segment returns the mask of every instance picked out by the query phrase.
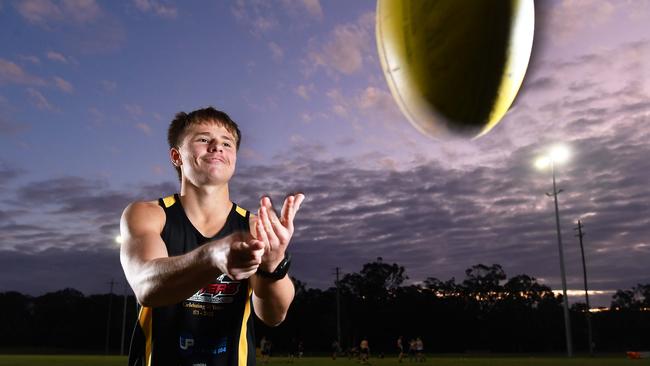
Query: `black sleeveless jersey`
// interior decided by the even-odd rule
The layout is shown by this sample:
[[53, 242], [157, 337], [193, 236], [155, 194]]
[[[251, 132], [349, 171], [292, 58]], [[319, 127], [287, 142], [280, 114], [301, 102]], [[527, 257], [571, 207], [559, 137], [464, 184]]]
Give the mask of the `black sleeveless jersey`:
[[[132, 338], [129, 356], [129, 366], [255, 366], [255, 351], [251, 295], [252, 291], [247, 280], [235, 281], [222, 274], [209, 285], [201, 289], [185, 301], [174, 305], [158, 307], [141, 307]], [[170, 257], [184, 254], [209, 241], [223, 237], [237, 231], [249, 231], [249, 219], [250, 213], [234, 204], [223, 227], [214, 237], [206, 238], [194, 227], [186, 215], [179, 198], [178, 194], [159, 199], [159, 203], [166, 213], [166, 221], [161, 236], [167, 248]]]

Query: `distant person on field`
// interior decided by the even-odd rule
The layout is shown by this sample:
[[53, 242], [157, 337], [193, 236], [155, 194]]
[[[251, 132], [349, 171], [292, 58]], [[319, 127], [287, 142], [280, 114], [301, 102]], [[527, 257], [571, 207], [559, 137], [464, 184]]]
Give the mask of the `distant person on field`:
[[416, 356], [418, 361], [423, 362], [425, 361], [424, 352], [424, 347], [422, 339], [419, 337], [417, 337], [415, 342], [416, 344]]
[[398, 351], [398, 362], [401, 363], [404, 355], [404, 349], [403, 340], [403, 336], [400, 335], [397, 340], [396, 343], [396, 344]]
[[409, 361], [414, 362], [415, 362], [416, 358], [416, 340], [414, 339], [410, 339], [409, 342], [409, 350], [408, 348]]
[[363, 364], [368, 364], [369, 355], [370, 355], [369, 343], [367, 339], [363, 338], [360, 344], [359, 350], [360, 356], [360, 362]]
[[272, 342], [265, 337], [263, 337], [260, 344], [262, 359], [262, 363], [267, 365], [270, 359], [272, 346]]
[[341, 348], [339, 343], [338, 340], [334, 340], [332, 343], [331, 347], [332, 353], [332, 359], [335, 360], [336, 360], [337, 355], [341, 352]]

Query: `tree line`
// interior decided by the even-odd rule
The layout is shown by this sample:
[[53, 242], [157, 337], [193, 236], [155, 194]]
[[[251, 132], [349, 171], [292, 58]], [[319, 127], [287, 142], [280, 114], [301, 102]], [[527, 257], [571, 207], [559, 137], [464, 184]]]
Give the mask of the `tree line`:
[[[405, 339], [421, 337], [428, 353], [459, 353], [472, 352], [517, 353], [565, 352], [562, 295], [555, 295], [548, 286], [538, 283], [534, 277], [523, 274], [508, 278], [500, 265], [477, 264], [466, 270], [464, 280], [457, 282], [455, 278], [444, 280], [431, 277], [419, 284], [406, 285], [407, 275], [404, 267], [378, 259], [363, 266], [360, 272], [346, 274], [335, 285], [325, 290], [309, 288], [295, 277], [296, 297], [284, 323], [276, 328], [265, 327], [260, 321], [256, 326], [257, 338], [264, 336], [272, 340], [276, 351], [282, 353], [298, 341], [303, 342], [306, 354], [329, 352], [333, 341], [338, 338], [336, 319], [340, 319], [341, 345], [345, 348], [357, 346], [363, 338], [369, 339], [372, 354], [396, 355], [395, 341], [401, 334]], [[0, 346], [3, 350], [53, 352], [119, 353], [121, 347], [123, 318], [126, 324], [125, 347], [128, 351], [128, 342], [136, 320], [137, 306], [133, 296], [125, 297], [113, 294], [86, 296], [75, 289], [65, 289], [36, 297], [12, 292], [0, 293]], [[610, 311], [591, 314], [595, 350], [599, 352], [613, 352], [650, 348], [650, 284], [640, 284], [630, 289], [618, 290], [612, 299]], [[578, 352], [587, 350], [586, 305], [575, 302], [570, 311], [574, 347]]]

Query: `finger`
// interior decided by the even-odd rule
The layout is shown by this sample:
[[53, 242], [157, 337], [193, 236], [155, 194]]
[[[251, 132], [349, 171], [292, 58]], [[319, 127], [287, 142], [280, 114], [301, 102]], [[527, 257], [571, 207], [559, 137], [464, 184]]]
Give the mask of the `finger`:
[[279, 240], [274, 229], [274, 225], [273, 224], [270, 216], [267, 207], [262, 207], [261, 210], [263, 227], [269, 240], [270, 248], [271, 250], [275, 249], [273, 247], [278, 245]]
[[285, 199], [281, 212], [281, 216], [280, 220], [283, 226], [287, 226], [289, 219], [289, 214], [291, 210], [295, 200], [295, 197], [292, 195], [288, 195]]
[[263, 196], [261, 200], [261, 202], [260, 206], [263, 207], [267, 207], [268, 210], [277, 216], [271, 199], [270, 196]]
[[264, 249], [266, 245], [263, 241], [259, 240], [251, 240], [247, 243], [251, 251], [256, 252], [260, 251], [264, 251]]
[[273, 240], [275, 239], [281, 243], [285, 243], [290, 239], [290, 235], [286, 227], [282, 225], [282, 224], [274, 212], [268, 210], [268, 208], [265, 208], [266, 215], [271, 226], [271, 231], [272, 232], [268, 233], [270, 239]]
[[257, 235], [257, 239], [265, 243], [265, 247], [267, 247], [269, 251], [270, 249], [270, 245], [268, 236], [264, 228], [264, 225], [262, 215], [262, 209], [261, 207], [258, 211], [258, 219], [256, 223], [255, 228]]
[[243, 242], [239, 242], [234, 244], [231, 250], [232, 257], [231, 258], [233, 268], [238, 268], [244, 266], [248, 266], [256, 264], [260, 264], [259, 263], [264, 253], [265, 248], [265, 244], [262, 242], [257, 240], [253, 240], [249, 243]]
[[[285, 227], [283, 226], [274, 209], [272, 205], [272, 203], [269, 197], [265, 197], [265, 206], [268, 216], [276, 235], [284, 231]], [[286, 205], [286, 200], [285, 203]]]
[[293, 223], [296, 214], [300, 208], [300, 207], [302, 203], [305, 198], [304, 194], [300, 193], [299, 193], [294, 196], [294, 198], [293, 203], [288, 213], [287, 225], [286, 226], [292, 234], [294, 230]]

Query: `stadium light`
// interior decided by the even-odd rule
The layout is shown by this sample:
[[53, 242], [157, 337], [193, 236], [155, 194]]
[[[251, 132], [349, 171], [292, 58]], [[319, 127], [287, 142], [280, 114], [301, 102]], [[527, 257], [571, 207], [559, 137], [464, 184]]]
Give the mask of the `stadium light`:
[[558, 190], [556, 186], [556, 164], [561, 164], [567, 162], [570, 154], [568, 148], [563, 145], [556, 145], [549, 150], [548, 154], [538, 157], [535, 162], [535, 166], [541, 170], [551, 167], [553, 188], [552, 193], [545, 193], [549, 196], [553, 196], [554, 200], [557, 235], [560, 264], [563, 298], [563, 307], [564, 313], [565, 333], [567, 352], [568, 357], [573, 357], [573, 352], [571, 334], [571, 327], [568, 303], [567, 289], [563, 250], [560, 227], [558, 203], [557, 195], [563, 190]]

